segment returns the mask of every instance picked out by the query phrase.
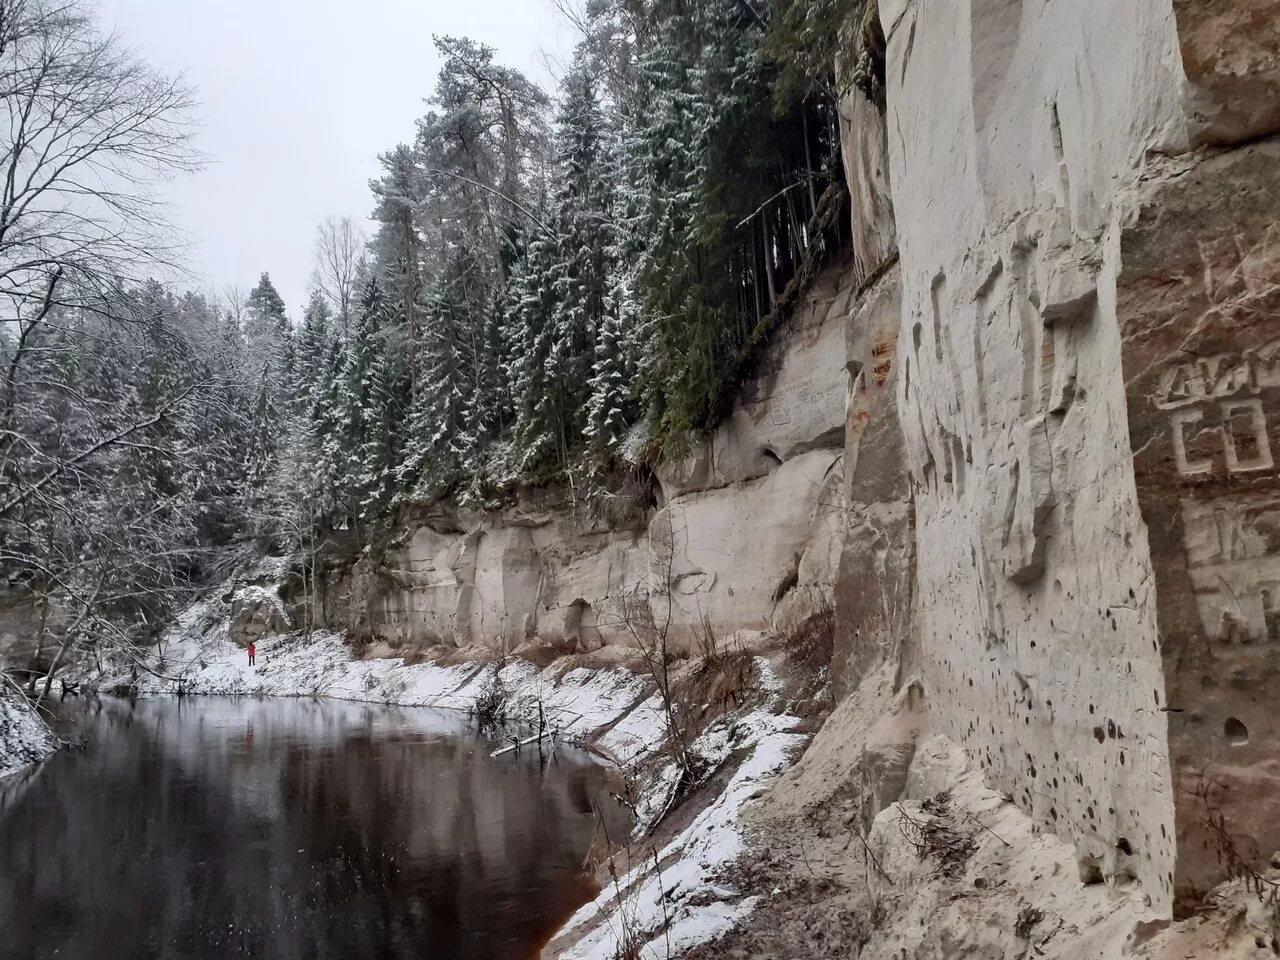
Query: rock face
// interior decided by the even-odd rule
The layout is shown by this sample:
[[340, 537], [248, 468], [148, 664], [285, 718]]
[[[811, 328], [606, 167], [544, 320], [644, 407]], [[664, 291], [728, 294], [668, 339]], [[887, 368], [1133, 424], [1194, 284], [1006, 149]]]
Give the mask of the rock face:
[[846, 424], [844, 537], [835, 592], [836, 625], [832, 675], [836, 699], [844, 697], [882, 663], [901, 661], [908, 665], [916, 659], [913, 629], [913, 603], [915, 544], [914, 512], [899, 420], [898, 399], [900, 373], [898, 329], [901, 315], [901, 280], [894, 269], [864, 293], [848, 330], [849, 386]]
[[1040, 0], [882, 0], [861, 12], [847, 61], [865, 61], [869, 9], [886, 37], [884, 108], [855, 87], [841, 101], [841, 132], [853, 205], [853, 256], [828, 270], [775, 342], [726, 421], [689, 454], [591, 505], [549, 490], [493, 514], [441, 513], [404, 524], [390, 548], [332, 579], [322, 599], [324, 620], [391, 645], [484, 643], [506, 652], [531, 642], [568, 651], [637, 642], [636, 597], [676, 646], [695, 646], [704, 630], [743, 639], [798, 630], [818, 614], [835, 620], [832, 681], [840, 704], [791, 783], [796, 792], [834, 777], [868, 818], [907, 789], [904, 774], [922, 736], [945, 736], [1038, 826], [1074, 843], [1083, 881], [1139, 886], [1157, 912], [1187, 906], [1225, 876], [1257, 870], [1280, 846], [1280, 734], [1272, 718], [1280, 675], [1280, 227], [1280, 0]]
[[1190, 86], [1188, 109], [1190, 130], [1197, 140], [1210, 143], [1233, 143], [1273, 133], [1280, 127], [1280, 23], [1273, 0], [1174, 0], [1180, 54]]
[[[993, 786], [1010, 794], [1032, 817], [1076, 841], [1083, 858], [1110, 876], [1132, 870], [1156, 898], [1168, 899], [1173, 861], [1172, 808], [1150, 564], [1132, 476], [1113, 298], [1115, 251], [1107, 236], [1118, 182], [1130, 177], [1153, 129], [1176, 139], [1177, 89], [1164, 65], [1174, 45], [1173, 20], [1140, 4], [1123, 8], [1050, 2], [1033, 13], [1018, 3], [972, 1], [952, 4], [882, 3], [888, 50], [891, 172], [902, 257], [899, 410], [915, 502], [916, 606], [931, 729], [964, 745], [981, 764]], [[1127, 93], [1104, 98], [1080, 77]], [[1061, 43], [1066, 34], [1088, 38], [1080, 43]]]
[[1122, 241], [1117, 296], [1137, 489], [1151, 545], [1169, 721], [1168, 736], [1177, 803], [1179, 891], [1188, 895], [1220, 872], [1259, 866], [1280, 846], [1280, 741], [1273, 718], [1280, 687], [1280, 443], [1280, 258], [1280, 142], [1271, 139], [1216, 156], [1182, 161], [1143, 185]]
[[[663, 466], [652, 484], [624, 487], [606, 504], [573, 503], [563, 489], [525, 495], [519, 506], [486, 514], [448, 511], [405, 524], [383, 557], [367, 557], [331, 581], [322, 600], [321, 620], [393, 647], [481, 643], [507, 653], [527, 643], [573, 652], [609, 644], [635, 644], [643, 632], [658, 627], [675, 647], [695, 646], [709, 627], [720, 641], [785, 629], [830, 606], [843, 538], [843, 466], [846, 405], [846, 333], [854, 306], [855, 281], [846, 261], [830, 267], [804, 300], [784, 333], [770, 346], [729, 417], [681, 463]], [[652, 623], [636, 613], [635, 598], [648, 595]]]
[[238, 587], [231, 597], [229, 625], [229, 638], [242, 647], [247, 647], [250, 642], [255, 643], [263, 637], [287, 632], [292, 626], [279, 593], [275, 587], [250, 584]]
[[[848, 662], [865, 666], [895, 655], [908, 675], [918, 643], [931, 731], [962, 743], [989, 780], [1041, 824], [1076, 842], [1083, 877], [1139, 882], [1159, 909], [1190, 899], [1230, 873], [1259, 865], [1280, 843], [1276, 805], [1279, 746], [1268, 718], [1277, 678], [1270, 647], [1280, 640], [1280, 574], [1267, 566], [1280, 547], [1280, 505], [1270, 421], [1277, 336], [1280, 154], [1267, 136], [1279, 128], [1280, 4], [1276, 0], [1144, 3], [881, 0], [879, 11], [886, 36], [890, 177], [902, 269], [896, 401], [914, 511], [912, 614], [906, 629], [851, 585], [850, 601], [864, 611]], [[1254, 141], [1219, 155], [1185, 153], [1197, 143], [1229, 144]]]

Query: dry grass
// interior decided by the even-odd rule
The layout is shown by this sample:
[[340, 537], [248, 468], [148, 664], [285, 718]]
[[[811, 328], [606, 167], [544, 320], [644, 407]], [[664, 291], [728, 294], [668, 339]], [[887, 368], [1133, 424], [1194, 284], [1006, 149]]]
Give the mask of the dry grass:
[[783, 647], [792, 663], [814, 673], [830, 666], [834, 652], [835, 626], [835, 612], [833, 607], [825, 606], [782, 635]]
[[683, 715], [683, 721], [692, 738], [717, 717], [743, 706], [756, 685], [757, 673], [754, 656], [750, 652], [739, 649], [731, 651], [719, 651], [715, 657], [700, 659], [674, 688], [673, 692]]

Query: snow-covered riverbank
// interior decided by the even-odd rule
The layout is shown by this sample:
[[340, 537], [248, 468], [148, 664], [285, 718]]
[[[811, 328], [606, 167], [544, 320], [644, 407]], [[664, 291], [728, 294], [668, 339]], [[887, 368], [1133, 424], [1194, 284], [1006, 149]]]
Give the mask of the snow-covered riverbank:
[[479, 699], [498, 690], [509, 720], [535, 724], [540, 714], [561, 738], [592, 744], [618, 762], [628, 762], [655, 746], [660, 738], [660, 717], [651, 701], [652, 684], [625, 667], [575, 667], [565, 661], [542, 669], [529, 661], [512, 658], [497, 660], [490, 656], [450, 663], [406, 663], [401, 659], [357, 659], [350, 645], [339, 635], [331, 632], [295, 633], [266, 639], [257, 644], [256, 663], [251, 667], [245, 650], [228, 640], [225, 613], [216, 606], [200, 603], [184, 612], [159, 645], [143, 655], [137, 665], [118, 659], [101, 674], [90, 670], [78, 676], [101, 691], [129, 687], [142, 696], [176, 693], [218, 695], [317, 696], [337, 699], [471, 711]]
[[668, 940], [676, 952], [713, 939], [751, 911], [756, 899], [738, 893], [723, 879], [743, 848], [739, 815], [742, 805], [788, 765], [808, 738], [795, 731], [800, 721], [780, 708], [781, 686], [767, 658], [754, 658], [752, 686], [739, 707], [716, 718], [703, 728], [693, 747], [717, 786], [702, 791], [697, 815], [679, 819], [679, 831], [663, 830], [660, 842], [647, 839], [664, 814], [671, 812], [677, 769], [664, 757], [664, 716], [652, 682], [642, 674], [603, 658], [564, 657], [543, 668], [524, 659], [483, 657], [446, 663], [406, 663], [400, 659], [359, 659], [340, 635], [321, 632], [270, 637], [257, 644], [256, 664], [250, 667], [246, 652], [228, 639], [225, 605], [193, 604], [137, 666], [124, 660], [81, 675], [92, 686], [106, 691], [130, 684], [141, 695], [173, 694], [180, 686], [186, 694], [311, 696], [467, 711], [497, 687], [509, 718], [535, 723], [540, 715], [561, 739], [589, 746], [625, 769], [636, 816], [632, 850], [615, 859], [617, 878], [573, 917], [551, 947], [548, 956], [608, 959], [625, 946]]
[[29, 764], [43, 759], [56, 749], [57, 741], [31, 705], [7, 690], [0, 690], [0, 777], [6, 776]]

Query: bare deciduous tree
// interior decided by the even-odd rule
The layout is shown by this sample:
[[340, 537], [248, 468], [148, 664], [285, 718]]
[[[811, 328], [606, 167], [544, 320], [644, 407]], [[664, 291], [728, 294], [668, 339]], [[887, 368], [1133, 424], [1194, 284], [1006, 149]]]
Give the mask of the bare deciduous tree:
[[100, 34], [83, 5], [73, 0], [0, 0], [0, 107], [6, 122], [0, 125], [0, 305], [0, 319], [15, 327], [11, 343], [6, 337], [0, 445], [0, 459], [19, 441], [12, 418], [33, 332], [63, 305], [105, 309], [122, 285], [170, 263], [175, 243], [151, 186], [157, 178], [199, 166], [188, 124], [193, 101], [186, 87], [135, 59], [114, 37]]
[[656, 517], [649, 529], [650, 564], [648, 577], [617, 598], [614, 604], [616, 615], [615, 625], [625, 629], [641, 653], [646, 671], [657, 688], [669, 745], [675, 762], [680, 770], [680, 780], [676, 788], [676, 793], [696, 779], [698, 767], [687, 725], [680, 713], [679, 701], [673, 684], [672, 665], [676, 652], [672, 647], [670, 635], [676, 613], [672, 591], [676, 538], [672, 515], [669, 510]]
[[163, 592], [175, 560], [172, 498], [164, 494], [142, 505], [114, 486], [123, 477], [170, 475], [181, 456], [168, 423], [203, 385], [195, 378], [170, 378], [155, 364], [153, 379], [115, 405], [77, 379], [73, 370], [94, 355], [118, 357], [132, 349], [151, 350], [165, 338], [163, 311], [141, 318], [134, 308], [143, 279], [174, 270], [179, 246], [154, 187], [164, 178], [200, 166], [192, 141], [192, 95], [182, 81], [159, 73], [95, 25], [90, 6], [77, 0], [0, 0], [0, 341], [0, 559], [11, 583], [25, 583], [47, 611], [51, 593], [65, 610], [68, 624], [54, 666], [75, 638], [114, 633], [104, 610], [118, 611], [134, 601], [138, 582]]
[[338, 318], [341, 331], [347, 332], [362, 276], [366, 270], [366, 256], [367, 238], [349, 217], [336, 218], [331, 216], [318, 226], [313, 283], [329, 302]]

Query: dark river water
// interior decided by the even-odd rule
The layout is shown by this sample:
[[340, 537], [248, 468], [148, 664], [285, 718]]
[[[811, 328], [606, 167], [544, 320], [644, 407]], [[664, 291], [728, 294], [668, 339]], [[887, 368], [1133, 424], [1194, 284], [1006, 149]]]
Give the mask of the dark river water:
[[7, 958], [284, 958], [486, 960], [533, 957], [555, 928], [594, 893], [582, 865], [605, 817], [611, 836], [626, 832], [625, 818], [608, 795], [607, 771], [562, 748], [543, 761], [534, 750], [495, 759], [458, 714], [323, 701], [237, 698], [188, 698], [180, 700], [105, 701], [76, 724], [90, 738], [83, 751], [65, 751], [27, 774], [0, 781], [0, 956]]

